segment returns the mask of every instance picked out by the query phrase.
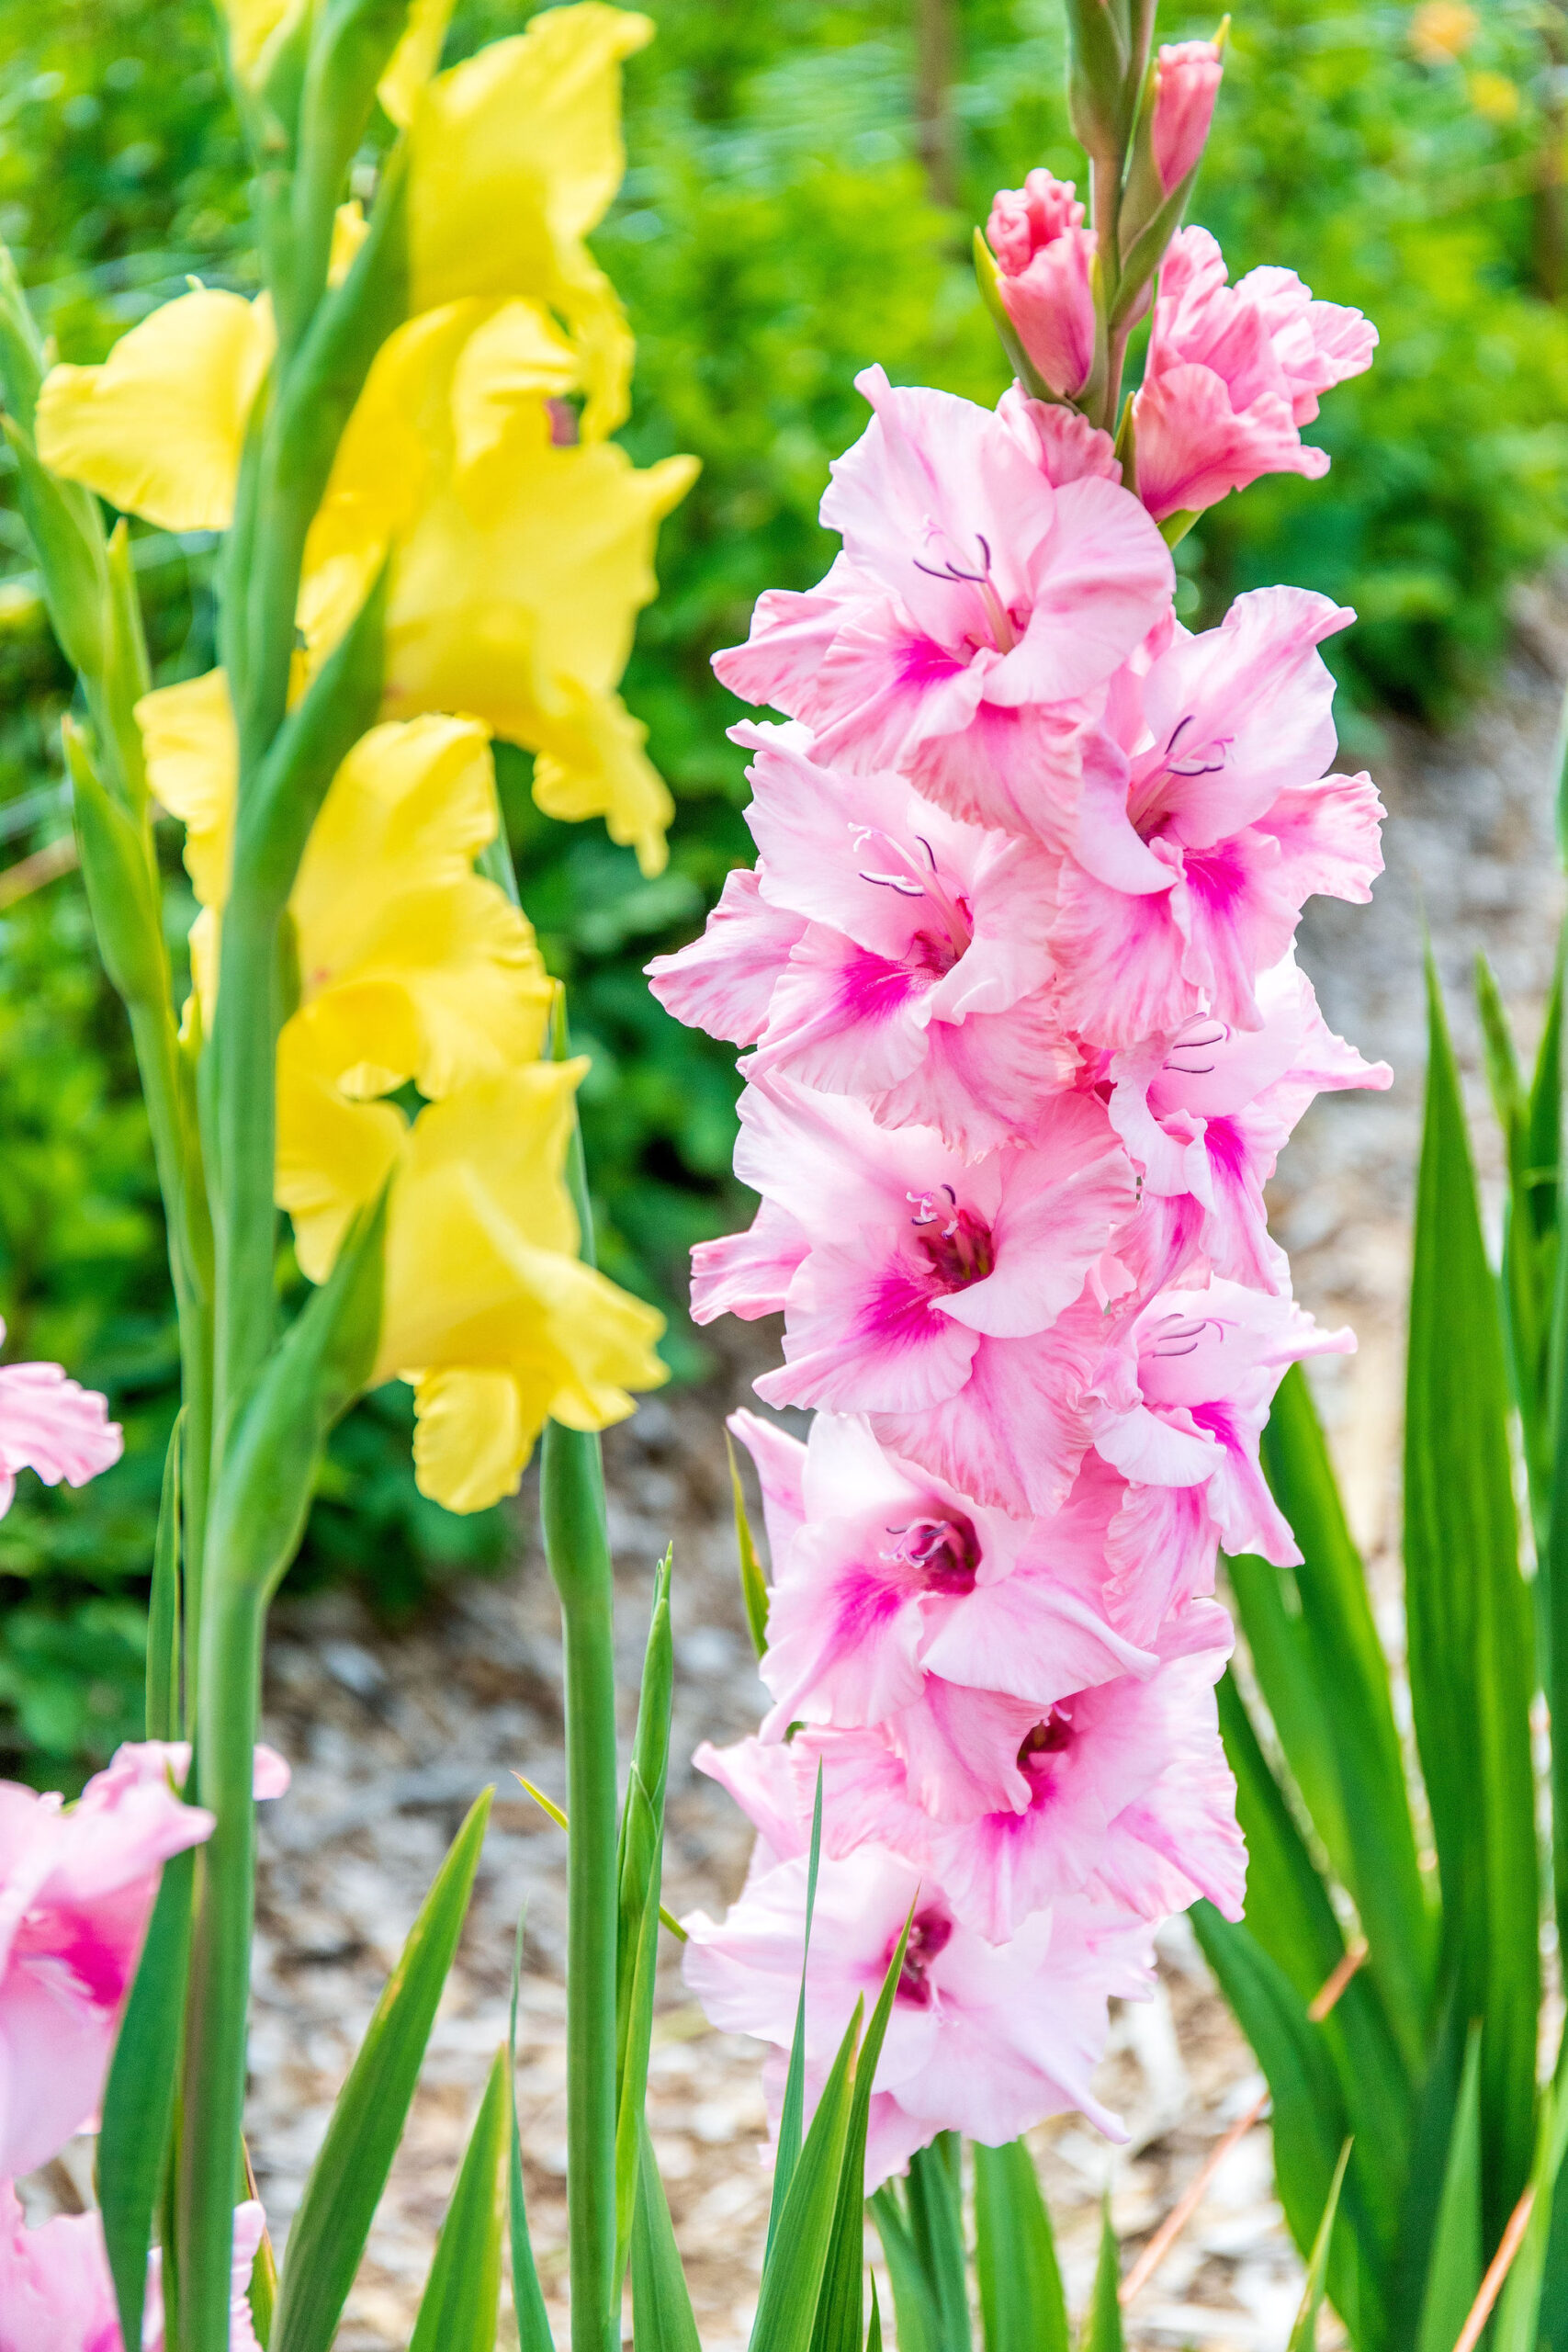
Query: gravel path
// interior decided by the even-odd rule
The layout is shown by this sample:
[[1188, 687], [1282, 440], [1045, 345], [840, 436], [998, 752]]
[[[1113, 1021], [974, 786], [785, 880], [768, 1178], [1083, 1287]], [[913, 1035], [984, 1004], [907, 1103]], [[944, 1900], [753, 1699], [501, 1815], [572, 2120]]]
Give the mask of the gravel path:
[[[520, 2088], [532, 2219], [554, 2317], [564, 2320], [563, 1840], [509, 1778], [513, 1769], [562, 1793], [558, 1627], [524, 1498], [514, 1577], [461, 1589], [434, 1624], [393, 1640], [339, 1596], [280, 1610], [269, 1656], [267, 1734], [295, 1762], [294, 1792], [265, 1814], [251, 2132], [274, 2226], [286, 2228], [335, 2089], [442, 1849], [476, 1790], [496, 1783], [495, 1809], [471, 1920], [435, 2033], [421, 2094], [340, 2343], [349, 2352], [402, 2345], [486, 2064], [502, 2033], [513, 1921], [528, 1909]], [[1325, 1097], [1304, 1122], [1276, 1193], [1276, 1229], [1294, 1258], [1300, 1296], [1321, 1316], [1356, 1324], [1360, 1354], [1322, 1365], [1324, 1406], [1392, 1640], [1398, 1641], [1397, 1589], [1387, 1556], [1396, 1504], [1401, 1320], [1423, 1054], [1421, 910], [1435, 937], [1469, 1079], [1479, 1069], [1467, 971], [1477, 948], [1490, 954], [1532, 1046], [1550, 975], [1561, 896], [1552, 842], [1550, 767], [1568, 645], [1568, 582], [1536, 588], [1521, 605], [1516, 650], [1494, 700], [1460, 736], [1439, 743], [1394, 728], [1371, 761], [1389, 804], [1388, 871], [1371, 910], [1317, 903], [1302, 947], [1331, 1023], [1398, 1072], [1389, 1095]], [[732, 1807], [686, 1761], [699, 1738], [729, 1739], [753, 1724], [761, 1702], [736, 1589], [720, 1423], [773, 1341], [768, 1331], [731, 1338], [724, 1372], [706, 1392], [655, 1400], [608, 1442], [625, 1696], [634, 1692], [653, 1561], [673, 1535], [678, 1668], [667, 1887], [672, 1907], [720, 1907], [739, 1884], [749, 1839]], [[1075, 2305], [1086, 2292], [1103, 2185], [1124, 2238], [1149, 2233], [1260, 2085], [1181, 1920], [1162, 1936], [1159, 1998], [1116, 2016], [1101, 2094], [1126, 2114], [1132, 2137], [1119, 2152], [1070, 2119], [1039, 2135]], [[763, 2125], [756, 2048], [708, 2031], [671, 1966], [661, 1990], [649, 2093], [652, 2127], [709, 2352], [742, 2345], [754, 2300], [767, 2182], [756, 2153]], [[1272, 2199], [1267, 2128], [1259, 2125], [1229, 2155], [1185, 2236], [1128, 2315], [1130, 2345], [1279, 2350], [1292, 2318], [1300, 2272]]]

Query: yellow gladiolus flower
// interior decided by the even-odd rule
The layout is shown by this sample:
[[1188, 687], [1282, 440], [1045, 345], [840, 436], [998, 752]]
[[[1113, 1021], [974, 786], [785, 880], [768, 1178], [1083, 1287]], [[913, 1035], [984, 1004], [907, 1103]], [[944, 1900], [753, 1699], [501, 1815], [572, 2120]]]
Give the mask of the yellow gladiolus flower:
[[653, 1350], [663, 1318], [580, 1261], [577, 1221], [562, 1178], [571, 1129], [573, 1094], [586, 1063], [540, 1063], [464, 1091], [423, 1111], [407, 1136], [389, 1214], [385, 1309], [378, 1379], [398, 1374], [412, 1383], [418, 1420], [413, 1460], [421, 1490], [458, 1512], [479, 1510], [514, 1490], [546, 1418], [582, 1430], [601, 1429], [634, 1410], [633, 1392], [659, 1385], [668, 1372]]
[[86, 484], [118, 507], [173, 531], [225, 528], [230, 521], [249, 412], [273, 356], [275, 334], [269, 302], [200, 288], [160, 308], [121, 337], [101, 367], [56, 366], [46, 378], [39, 397], [35, 426], [39, 455], [54, 472]]
[[228, 24], [231, 56], [235, 73], [243, 81], [254, 85], [265, 79], [267, 51], [275, 44], [275, 37], [294, 28], [308, 9], [311, 0], [224, 0], [223, 12]]
[[696, 460], [673, 457], [640, 471], [613, 442], [558, 443], [551, 397], [571, 389], [580, 361], [547, 315], [533, 303], [468, 300], [412, 321], [384, 346], [351, 422], [307, 548], [299, 620], [314, 661], [348, 626], [390, 543], [396, 548], [388, 611], [385, 707], [393, 716], [433, 707], [468, 710], [536, 754], [535, 797], [550, 814], [574, 820], [602, 813], [613, 839], [634, 845], [646, 873], [660, 870], [672, 802], [642, 748], [645, 731], [615, 694], [630, 650], [637, 610], [657, 593], [651, 558], [658, 525], [694, 479]]
[[523, 34], [491, 44], [427, 85], [411, 114], [408, 193], [412, 311], [422, 311], [463, 297], [533, 297], [560, 312], [586, 355], [587, 430], [595, 435], [612, 430], [625, 417], [633, 347], [618, 299], [583, 242], [608, 208], [626, 169], [620, 129], [620, 62], [651, 40], [654, 27], [645, 16], [585, 0], [536, 15]]
[[[487, 731], [475, 720], [432, 716], [375, 728], [355, 746], [334, 778], [310, 837], [291, 898], [300, 998], [278, 1044], [279, 1203], [295, 1216], [299, 1262], [317, 1280], [328, 1269], [352, 1211], [377, 1189], [403, 1128], [401, 1115], [373, 1101], [411, 1080], [431, 1101], [538, 1055], [552, 995], [525, 917], [471, 865], [500, 826]], [[186, 861], [204, 911], [192, 933], [192, 970], [209, 1021], [216, 970], [215, 921], [227, 895], [235, 785], [235, 729], [221, 672], [147, 695], [139, 707], [152, 792], [186, 827]], [[333, 1172], [345, 1150], [355, 1170], [344, 1183]]]

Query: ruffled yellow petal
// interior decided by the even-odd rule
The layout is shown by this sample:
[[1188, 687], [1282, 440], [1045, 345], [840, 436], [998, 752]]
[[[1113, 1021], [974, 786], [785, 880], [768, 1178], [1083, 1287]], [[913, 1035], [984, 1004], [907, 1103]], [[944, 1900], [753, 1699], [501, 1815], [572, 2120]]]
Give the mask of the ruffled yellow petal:
[[525, 1395], [517, 1377], [508, 1370], [473, 1370], [428, 1373], [413, 1382], [416, 1424], [412, 1451], [416, 1482], [421, 1491], [458, 1514], [481, 1510], [516, 1490], [548, 1407], [548, 1396]]
[[648, 730], [615, 695], [594, 694], [558, 676], [548, 704], [541, 707], [535, 733], [536, 753], [532, 788], [536, 805], [548, 815], [570, 822], [601, 815], [612, 840], [635, 849], [642, 873], [649, 877], [661, 872], [667, 861], [666, 831], [675, 811], [670, 793], [643, 749]]
[[466, 296], [535, 296], [560, 312], [589, 356], [589, 430], [609, 432], [625, 415], [632, 346], [617, 299], [581, 240], [603, 217], [625, 171], [620, 129], [619, 62], [652, 38], [648, 17], [585, 0], [583, 5], [545, 10], [521, 35], [491, 44], [428, 85], [412, 117], [409, 191], [411, 307], [417, 311]]
[[585, 1064], [540, 1063], [425, 1109], [409, 1134], [391, 1199], [388, 1238], [386, 1302], [378, 1377], [398, 1373], [415, 1385], [416, 1408], [434, 1424], [415, 1453], [422, 1488], [454, 1510], [476, 1509], [513, 1487], [547, 1415], [581, 1428], [600, 1428], [633, 1410], [632, 1392], [658, 1385], [668, 1375], [654, 1349], [663, 1318], [577, 1261], [577, 1227], [562, 1177], [575, 1088]]
[[400, 1111], [386, 1103], [346, 1102], [320, 1061], [310, 1023], [297, 1015], [286, 1024], [280, 1037], [277, 1060], [277, 1151], [276, 1199], [293, 1219], [296, 1253], [303, 1272], [314, 1282], [325, 1280], [355, 1211], [377, 1196], [401, 1149], [408, 1125]]
[[500, 823], [487, 730], [474, 720], [427, 715], [405, 724], [383, 724], [364, 737], [339, 769], [310, 836], [290, 902], [297, 930], [302, 1004], [342, 1042], [333, 1075], [347, 1093], [383, 1091], [412, 1076], [428, 1099], [538, 1056], [552, 995], [526, 920], [497, 886], [473, 873], [472, 859], [497, 833]]
[[615, 444], [553, 447], [543, 417], [519, 410], [499, 443], [432, 497], [399, 553], [389, 605], [385, 698], [388, 709], [455, 708], [477, 712], [502, 736], [546, 755], [546, 789], [561, 813], [604, 813], [614, 838], [636, 843], [647, 871], [658, 871], [671, 804], [641, 750], [641, 730], [613, 698], [631, 646], [637, 613], [657, 591], [651, 559], [658, 524], [694, 478], [695, 461], [675, 458], [639, 472]]
[[36, 424], [39, 452], [51, 470], [91, 487], [117, 506], [170, 530], [222, 529], [229, 524], [247, 419], [271, 358], [275, 341], [269, 307], [219, 289], [197, 289], [164, 305], [122, 337], [100, 367], [56, 366], [39, 390]]
[[136, 706], [152, 792], [164, 808], [186, 825], [185, 862], [198, 900], [205, 908], [221, 908], [229, 888], [238, 759], [236, 729], [224, 671], [217, 668], [204, 675], [149, 693]]
[[435, 71], [452, 11], [453, 0], [412, 0], [404, 31], [378, 87], [378, 96], [387, 115], [400, 129], [407, 129], [421, 94]]
[[459, 476], [497, 450], [525, 404], [576, 390], [582, 379], [580, 356], [541, 305], [518, 299], [501, 305], [486, 315], [463, 345], [453, 371], [451, 403], [452, 462]]

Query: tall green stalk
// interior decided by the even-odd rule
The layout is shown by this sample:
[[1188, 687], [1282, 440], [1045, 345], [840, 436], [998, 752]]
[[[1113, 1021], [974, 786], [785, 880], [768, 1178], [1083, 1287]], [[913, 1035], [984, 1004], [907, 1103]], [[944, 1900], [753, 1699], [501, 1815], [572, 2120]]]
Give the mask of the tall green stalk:
[[551, 1422], [544, 1433], [541, 1465], [542, 1512], [547, 1557], [562, 1605], [569, 1828], [568, 2044], [568, 2185], [572, 2352], [615, 2352], [619, 2344], [615, 2194], [617, 1790], [613, 1590], [599, 1440]]
[[[613, 1567], [608, 1540], [600, 1438], [549, 1422], [541, 1447], [541, 1514], [547, 1558], [561, 1604], [569, 1811], [568, 2052], [568, 2205], [572, 2352], [618, 2352], [620, 2278], [616, 2276], [615, 2139], [616, 2135], [617, 1771]], [[573, 1118], [565, 1173], [579, 1224], [581, 1259], [593, 1263], [594, 1241], [581, 1128]], [[516, 884], [506, 845], [499, 841], [488, 868], [515, 899]], [[558, 1058], [569, 1052], [563, 999], [558, 997], [553, 1046]]]

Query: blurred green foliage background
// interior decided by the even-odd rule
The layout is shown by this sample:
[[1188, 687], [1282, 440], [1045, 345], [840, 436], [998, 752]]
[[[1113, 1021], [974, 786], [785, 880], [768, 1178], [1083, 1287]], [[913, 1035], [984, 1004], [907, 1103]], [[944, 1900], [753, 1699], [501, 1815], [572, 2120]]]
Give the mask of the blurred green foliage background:
[[[555, 825], [532, 809], [525, 758], [501, 753], [502, 789], [529, 910], [594, 1064], [582, 1100], [605, 1265], [672, 1311], [669, 1352], [678, 1376], [701, 1373], [703, 1351], [680, 1312], [686, 1247], [745, 1214], [728, 1174], [736, 1087], [730, 1052], [675, 1027], [646, 994], [641, 963], [695, 932], [728, 866], [748, 855], [741, 755], [724, 734], [737, 708], [710, 678], [712, 650], [742, 636], [761, 589], [809, 584], [833, 552], [815, 516], [829, 461], [864, 421], [852, 379], [865, 363], [990, 401], [1005, 376], [966, 266], [969, 227], [1037, 162], [1071, 175], [1057, 0], [654, 0], [660, 37], [626, 71], [627, 181], [596, 246], [628, 305], [640, 346], [636, 413], [623, 438], [639, 461], [689, 448], [705, 472], [662, 535], [660, 602], [645, 618], [626, 689], [680, 802], [669, 871], [650, 883], [595, 828]], [[1215, 618], [1236, 590], [1277, 578], [1318, 587], [1359, 607], [1359, 627], [1333, 643], [1348, 745], [1364, 756], [1388, 707], [1442, 723], [1482, 686], [1506, 635], [1508, 591], [1568, 530], [1568, 314], [1564, 311], [1568, 19], [1554, 0], [1492, 0], [1482, 17], [1456, 1], [1262, 0], [1237, 14], [1218, 122], [1193, 214], [1221, 235], [1234, 271], [1278, 261], [1378, 321], [1383, 344], [1372, 374], [1330, 396], [1318, 429], [1335, 467], [1322, 486], [1280, 478], [1213, 512], [1182, 548], [1184, 617]], [[30, 1476], [0, 1530], [0, 1761], [51, 1782], [82, 1772], [139, 1726], [142, 1593], [175, 1363], [156, 1192], [120, 1013], [96, 972], [78, 883], [68, 876], [0, 910], [0, 1298], [9, 1354], [51, 1356], [110, 1395], [129, 1440], [124, 1463], [80, 1494], [43, 1491]], [[243, 160], [203, 0], [9, 0], [0, 15], [0, 225], [62, 356], [87, 362], [193, 274], [247, 290], [254, 284]], [[297, 1577], [356, 1579], [386, 1611], [414, 1609], [446, 1572], [494, 1566], [509, 1549], [503, 1513], [454, 1521], [413, 1490], [403, 1391], [370, 1398], [338, 1432]], [[25, 535], [0, 481], [0, 865], [64, 832], [57, 722], [72, 688], [29, 584]], [[161, 682], [209, 666], [213, 620], [207, 542], [145, 532], [136, 545]], [[448, 59], [526, 20], [514, 0], [458, 0]], [[192, 911], [172, 825], [165, 844], [171, 941], [181, 943]], [[1213, 29], [1167, 0], [1161, 39]]]

